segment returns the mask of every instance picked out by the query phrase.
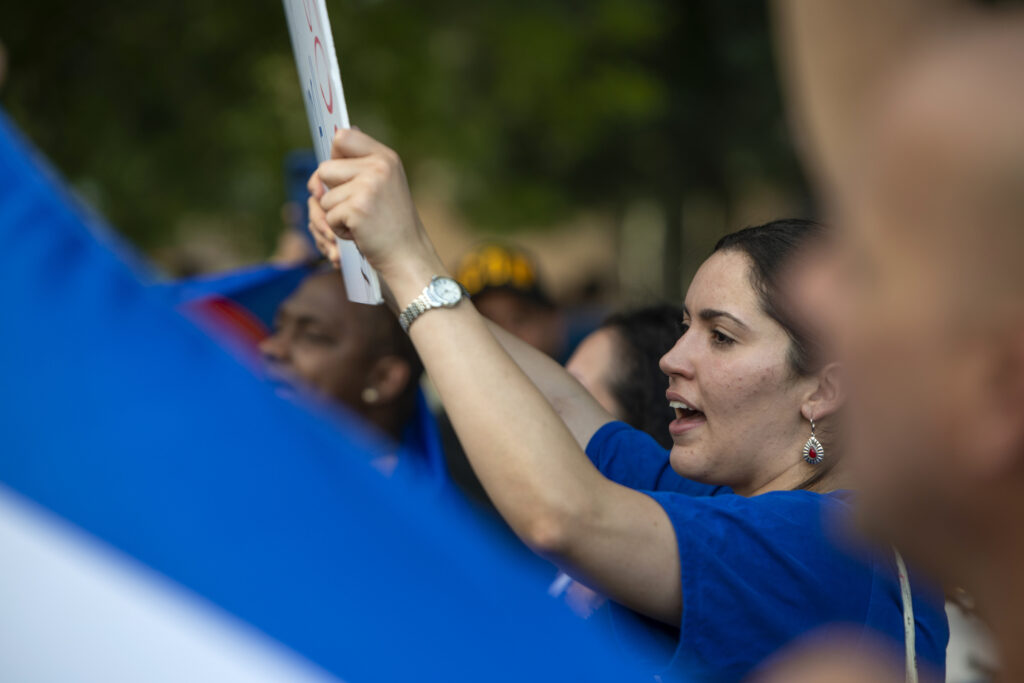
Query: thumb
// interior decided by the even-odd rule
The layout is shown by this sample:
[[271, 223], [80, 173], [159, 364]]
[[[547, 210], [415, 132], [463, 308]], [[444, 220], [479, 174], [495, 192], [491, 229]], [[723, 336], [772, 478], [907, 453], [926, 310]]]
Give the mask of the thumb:
[[351, 128], [347, 129], [339, 129], [332, 140], [331, 158], [359, 157], [366, 156], [380, 150], [383, 146], [368, 135], [357, 129]]

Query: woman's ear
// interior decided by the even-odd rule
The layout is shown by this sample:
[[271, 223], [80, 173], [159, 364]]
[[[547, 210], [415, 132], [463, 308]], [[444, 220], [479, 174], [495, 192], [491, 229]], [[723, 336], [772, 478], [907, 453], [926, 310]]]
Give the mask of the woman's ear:
[[818, 421], [838, 411], [845, 402], [846, 398], [845, 384], [842, 375], [842, 367], [840, 363], [829, 363], [816, 374], [817, 381], [816, 385], [806, 397], [801, 407], [801, 412], [806, 419]]
[[368, 386], [376, 390], [378, 399], [374, 402], [378, 405], [386, 405], [398, 399], [406, 390], [411, 379], [411, 367], [407, 361], [397, 356], [389, 355], [378, 358], [375, 362], [368, 375]]

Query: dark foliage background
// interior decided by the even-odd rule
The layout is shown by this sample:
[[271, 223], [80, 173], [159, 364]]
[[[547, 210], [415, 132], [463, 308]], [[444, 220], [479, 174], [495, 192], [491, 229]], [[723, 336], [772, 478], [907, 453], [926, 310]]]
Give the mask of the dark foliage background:
[[[749, 184], [763, 180], [799, 195], [803, 190], [780, 105], [764, 4], [742, 0], [489, 0], [485, 2], [458, 0], [332, 0], [328, 2], [352, 121], [399, 149], [411, 170], [427, 160], [441, 162], [456, 180], [452, 200], [476, 227], [509, 232], [525, 225], [552, 225], [583, 207], [619, 212], [638, 197], [659, 202], [670, 227], [665, 278], [678, 280], [680, 245], [701, 227], [682, 224], [685, 197], [707, 196], [727, 206]], [[158, 4], [102, 0], [86, 3], [58, 0], [52, 3], [6, 3], [0, 11], [0, 38], [8, 51], [9, 73], [0, 102], [98, 209], [143, 249], [154, 250], [185, 239], [182, 226], [199, 224], [257, 252], [269, 250], [281, 225], [280, 207], [284, 197], [282, 159], [289, 149], [307, 146], [307, 130], [280, 3], [183, 0]]]

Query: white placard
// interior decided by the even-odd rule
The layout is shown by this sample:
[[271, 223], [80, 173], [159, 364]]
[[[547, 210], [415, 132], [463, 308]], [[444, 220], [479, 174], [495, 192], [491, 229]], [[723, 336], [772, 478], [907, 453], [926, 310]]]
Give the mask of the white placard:
[[[329, 159], [333, 136], [338, 129], [350, 127], [329, 20], [323, 0], [284, 0], [283, 4], [288, 25], [315, 153], [319, 163]], [[377, 304], [383, 303], [378, 275], [358, 250], [354, 242], [337, 238], [341, 269], [349, 299], [358, 303]]]

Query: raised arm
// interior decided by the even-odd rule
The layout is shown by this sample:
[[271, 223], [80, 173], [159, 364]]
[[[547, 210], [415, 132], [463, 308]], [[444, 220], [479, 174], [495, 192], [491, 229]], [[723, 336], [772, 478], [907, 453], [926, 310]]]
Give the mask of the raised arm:
[[[454, 308], [430, 311], [414, 322], [409, 333], [443, 401], [476, 474], [504, 519], [527, 544], [624, 605], [669, 623], [678, 623], [682, 611], [679, 562], [673, 529], [663, 509], [649, 497], [609, 481], [594, 468], [579, 445], [608, 417], [589, 410], [572, 433], [541, 391], [508, 354], [472, 305], [465, 301]], [[330, 254], [330, 230], [354, 240], [391, 289], [400, 307], [416, 298], [433, 276], [447, 273], [424, 232], [411, 200], [399, 159], [394, 152], [358, 131], [341, 131], [334, 142], [334, 160], [321, 165], [313, 189], [321, 182], [330, 189], [309, 206], [318, 241]], [[562, 378], [562, 368], [525, 353], [518, 359], [543, 382], [547, 374], [553, 402], [586, 399]], [[515, 353], [517, 345], [506, 339]]]
[[[487, 322], [487, 326], [500, 345], [541, 393], [569, 429], [580, 448], [585, 449], [591, 438], [601, 426], [615, 419], [566, 369], [547, 355], [491, 322]], [[310, 198], [310, 216], [318, 219], [309, 225], [318, 248], [337, 268], [338, 264], [337, 251], [333, 236], [322, 217], [324, 213], [318, 202], [323, 193], [323, 187], [316, 175], [309, 182]], [[388, 302], [393, 308], [399, 306], [388, 294]]]
[[963, 3], [950, 0], [773, 0], [776, 29], [776, 45], [795, 129], [807, 141], [808, 163], [830, 194], [848, 173], [847, 165], [855, 162], [863, 125], [880, 89], [905, 57], [935, 35], [954, 25], [965, 11]]
[[[505, 351], [543, 395], [568, 428], [581, 448], [585, 449], [591, 438], [601, 426], [615, 419], [566, 369], [547, 355], [493, 323], [488, 321], [487, 326]], [[337, 249], [333, 237], [322, 218], [323, 211], [318, 202], [323, 193], [323, 185], [315, 175], [310, 180], [310, 217], [317, 216], [317, 221], [309, 224], [318, 249], [338, 267]], [[397, 304], [387, 292], [389, 305], [394, 309]]]
[[580, 383], [565, 368], [548, 356], [493, 323], [488, 322], [488, 327], [501, 346], [546, 399], [565, 424], [581, 448], [585, 449], [591, 438], [600, 427], [614, 419]]

